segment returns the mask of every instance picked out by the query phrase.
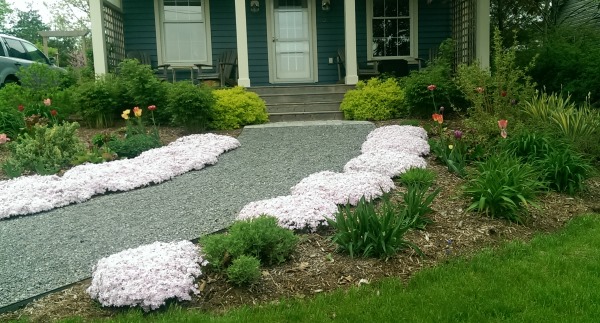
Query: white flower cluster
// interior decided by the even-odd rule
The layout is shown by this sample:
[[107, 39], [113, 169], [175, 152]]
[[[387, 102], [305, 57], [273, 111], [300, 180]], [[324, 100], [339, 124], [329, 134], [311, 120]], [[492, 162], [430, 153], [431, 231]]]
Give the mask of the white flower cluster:
[[381, 150], [391, 150], [423, 156], [429, 154], [430, 148], [427, 139], [427, 135], [424, 129], [412, 126], [385, 126], [377, 129], [370, 133], [360, 149], [363, 153]]
[[411, 168], [425, 168], [427, 165], [425, 159], [417, 155], [408, 153], [391, 150], [378, 150], [364, 153], [359, 156], [354, 158], [347, 163], [344, 167], [344, 172], [375, 172], [392, 178], [398, 176]]
[[218, 155], [241, 146], [239, 141], [233, 137], [211, 134], [185, 136], [166, 146], [146, 151], [137, 157], [98, 164], [85, 164], [77, 166], [69, 170], [61, 177], [55, 175], [47, 176], [24, 176], [10, 180], [0, 182], [0, 219], [16, 215], [22, 215], [44, 211], [74, 203], [79, 203], [87, 200], [96, 195], [103, 194], [109, 191], [126, 191], [154, 183], [160, 183], [187, 172], [201, 169], [208, 165], [216, 164]]
[[270, 199], [252, 202], [243, 207], [236, 218], [239, 220], [244, 220], [258, 217], [263, 214], [271, 215], [277, 218], [280, 226], [286, 228], [293, 230], [307, 230], [313, 233], [320, 226], [327, 225], [326, 218], [333, 218], [338, 209], [336, 204], [331, 201], [316, 195], [307, 194], [303, 195], [295, 195], [281, 196]]
[[155, 309], [165, 304], [166, 299], [175, 298], [182, 300], [191, 300], [190, 292], [197, 294], [199, 293], [194, 279], [202, 274], [200, 267], [206, 265], [206, 261], [201, 258], [199, 248], [189, 241], [171, 242], [172, 243], [157, 242], [132, 249], [128, 249], [99, 260], [93, 271], [91, 285], [86, 291], [92, 299], [98, 300], [103, 306], [140, 306], [145, 310]]
[[369, 201], [379, 197], [395, 187], [393, 181], [387, 176], [378, 173], [370, 172], [361, 172], [339, 173], [328, 171], [324, 171], [310, 175], [291, 188], [292, 195], [316, 194], [337, 204], [347, 204], [356, 205], [363, 196]]

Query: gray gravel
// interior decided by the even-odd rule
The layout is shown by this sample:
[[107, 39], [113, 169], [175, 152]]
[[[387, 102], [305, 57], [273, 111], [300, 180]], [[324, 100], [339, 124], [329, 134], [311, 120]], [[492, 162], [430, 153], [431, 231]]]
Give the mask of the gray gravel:
[[158, 241], [192, 240], [202, 235], [220, 230], [230, 225], [241, 208], [249, 202], [289, 194], [289, 189], [307, 175], [323, 170], [342, 171], [343, 165], [352, 158], [360, 154], [360, 146], [374, 126], [366, 122], [337, 122], [282, 123], [246, 127], [239, 137], [242, 146], [236, 150], [223, 154], [216, 165], [185, 174], [165, 183], [132, 191], [98, 196], [84, 203], [65, 207], [42, 213], [0, 221], [0, 308], [91, 276], [92, 267], [101, 258], [122, 250]]

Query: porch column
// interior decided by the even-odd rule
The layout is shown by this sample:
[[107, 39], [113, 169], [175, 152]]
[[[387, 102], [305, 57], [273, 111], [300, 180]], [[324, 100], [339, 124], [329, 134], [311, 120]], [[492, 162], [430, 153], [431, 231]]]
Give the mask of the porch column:
[[92, 30], [92, 44], [94, 63], [94, 70], [96, 75], [106, 74], [108, 70], [107, 54], [104, 27], [103, 0], [89, 0], [91, 24]]
[[475, 47], [475, 54], [476, 58], [479, 62], [481, 67], [486, 69], [490, 69], [490, 0], [478, 0], [476, 3], [476, 24]]
[[249, 60], [247, 34], [246, 9], [246, 0], [235, 0], [235, 10], [236, 32], [237, 44], [238, 66], [238, 86], [250, 87], [249, 68]]
[[344, 13], [345, 35], [345, 43], [346, 71], [345, 84], [357, 84], [358, 80], [357, 69], [357, 55], [356, 32], [356, 23], [355, 0], [344, 0]]

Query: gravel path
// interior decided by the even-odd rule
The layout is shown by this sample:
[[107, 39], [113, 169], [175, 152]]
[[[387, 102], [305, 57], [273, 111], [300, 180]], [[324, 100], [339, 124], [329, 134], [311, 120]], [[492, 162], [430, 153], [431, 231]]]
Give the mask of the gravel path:
[[217, 165], [185, 174], [165, 183], [124, 193], [116, 193], [95, 197], [84, 203], [37, 214], [0, 221], [0, 308], [91, 276], [92, 266], [102, 257], [130, 248], [156, 241], [192, 240], [201, 235], [219, 230], [230, 225], [241, 208], [249, 202], [289, 194], [289, 189], [307, 175], [324, 170], [341, 171], [345, 163], [360, 153], [360, 146], [374, 126], [367, 122], [332, 122], [280, 123], [246, 127], [239, 137], [242, 147], [220, 156]]

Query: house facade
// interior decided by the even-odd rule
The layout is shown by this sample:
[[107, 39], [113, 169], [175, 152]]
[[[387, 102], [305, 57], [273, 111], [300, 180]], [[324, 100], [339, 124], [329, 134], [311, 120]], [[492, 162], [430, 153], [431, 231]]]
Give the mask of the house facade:
[[[99, 74], [108, 72], [131, 51], [148, 52], [154, 65], [168, 64], [185, 75], [193, 75], [194, 64], [215, 64], [223, 51], [237, 49], [238, 84], [245, 87], [267, 85], [357, 83], [359, 67], [371, 64], [375, 61], [406, 60], [412, 70], [419, 67], [419, 62], [429, 59], [443, 40], [453, 38], [457, 45], [457, 61], [466, 62], [476, 59], [485, 67], [489, 65], [489, 0], [90, 0], [95, 71]], [[338, 68], [340, 51], [344, 55], [341, 74]]]

